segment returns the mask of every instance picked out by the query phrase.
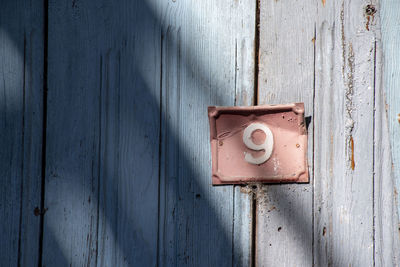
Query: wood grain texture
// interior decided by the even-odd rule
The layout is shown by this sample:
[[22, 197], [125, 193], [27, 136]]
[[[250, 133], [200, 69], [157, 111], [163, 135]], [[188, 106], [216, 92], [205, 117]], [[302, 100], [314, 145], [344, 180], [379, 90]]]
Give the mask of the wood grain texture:
[[374, 160], [374, 105], [375, 71], [375, 47], [376, 37], [374, 25], [367, 26], [366, 6], [370, 1], [356, 1], [327, 1], [326, 4], [318, 3], [318, 18], [316, 29], [316, 73], [314, 147], [314, 204], [314, 245], [314, 262], [316, 266], [374, 266]]
[[[95, 266], [96, 250], [98, 181], [99, 157], [99, 95], [100, 91], [99, 66], [99, 52], [96, 46], [96, 36], [101, 33], [102, 26], [94, 18], [94, 11], [76, 2], [61, 5], [61, 2], [49, 1], [48, 53], [48, 100], [45, 196], [45, 208], [49, 210], [45, 213], [43, 240], [43, 265], [48, 266], [56, 265]], [[92, 33], [97, 28], [96, 35]]]
[[2, 266], [33, 266], [38, 264], [40, 220], [39, 212], [41, 191], [42, 129], [43, 119], [42, 107], [43, 89], [43, 5], [34, 1], [2, 1], [0, 12], [0, 121], [1, 125], [0, 158], [0, 231], [2, 235], [0, 246], [0, 261]]
[[160, 241], [159, 264], [165, 266], [249, 266], [251, 258], [251, 223], [250, 196], [240, 192], [240, 188], [231, 186], [215, 187], [211, 185], [211, 165], [209, 145], [209, 130], [207, 117], [204, 115], [209, 105], [251, 105], [253, 101], [254, 81], [254, 30], [255, 2], [247, 1], [179, 1], [159, 4], [155, 9], [163, 20], [162, 81], [162, 155], [160, 201]]
[[[397, 192], [400, 192], [400, 141], [398, 137], [400, 136], [400, 82], [400, 55], [398, 48], [400, 45], [400, 2], [393, 0], [381, 0], [380, 20], [381, 24], [383, 57], [384, 58], [383, 65], [384, 72], [383, 85], [386, 97], [388, 123], [390, 135], [390, 140], [393, 164], [393, 171]], [[397, 212], [400, 217], [400, 202], [398, 198], [397, 203]]]
[[[375, 253], [374, 262], [375, 266], [400, 266], [400, 244], [399, 225], [397, 211], [397, 207], [395, 183], [392, 165], [392, 160], [390, 150], [390, 138], [387, 115], [385, 104], [385, 96], [383, 80], [384, 76], [383, 67], [382, 44], [377, 38], [376, 48], [375, 79], [375, 101], [374, 105], [375, 109], [374, 128], [374, 218], [374, 233]], [[379, 16], [377, 18], [379, 23]]]
[[398, 194], [400, 183], [400, 155], [399, 151], [400, 145], [398, 138], [400, 133], [399, 120], [398, 116], [399, 112], [400, 93], [398, 89], [400, 84], [399, 72], [400, 56], [398, 50], [400, 43], [400, 31], [399, 27], [400, 15], [400, 3], [397, 1], [381, 0], [378, 7], [377, 18], [377, 22], [380, 23], [381, 35], [381, 41], [377, 41], [376, 72], [383, 75], [377, 75], [376, 89], [375, 98], [376, 113], [375, 118], [375, 196], [374, 194], [376, 214], [375, 215], [375, 262], [376, 266], [400, 266], [400, 255], [399, 212], [400, 208]]
[[[258, 91], [258, 104], [272, 104], [296, 102], [305, 102], [306, 116], [313, 116], [314, 61], [314, 49], [315, 19], [316, 9], [315, 2], [310, 0], [290, 2], [282, 1], [260, 1], [260, 33]], [[310, 184], [266, 185], [259, 187], [257, 196], [256, 259], [256, 266], [310, 266], [312, 262], [312, 165], [313, 133], [311, 125], [308, 130]]]
[[[208, 147], [208, 127], [206, 109], [208, 105], [252, 104], [253, 98], [254, 58], [254, 5], [247, 1], [231, 3], [192, 2], [122, 1], [113, 4], [93, 1], [84, 3], [74, 1], [67, 6], [57, 2], [50, 2], [49, 17], [49, 103], [46, 180], [46, 214], [43, 250], [52, 252], [43, 254], [44, 265], [59, 263], [78, 265], [122, 266], [129, 265], [149, 266], [182, 264], [193, 265], [246, 265], [250, 260], [250, 197], [239, 192], [234, 196], [234, 187], [213, 188], [210, 184], [210, 158]], [[232, 237], [235, 228], [238, 237]], [[235, 215], [234, 207], [240, 208]], [[162, 137], [160, 146], [160, 125]]]
[[159, 170], [160, 110], [160, 87], [161, 43], [160, 28], [157, 19], [148, 5], [142, 1], [121, 1], [104, 8], [102, 16], [110, 19], [112, 26], [106, 33], [112, 41], [111, 47], [102, 51], [101, 114], [100, 189], [98, 247], [97, 263], [101, 266], [153, 266], [157, 264]]

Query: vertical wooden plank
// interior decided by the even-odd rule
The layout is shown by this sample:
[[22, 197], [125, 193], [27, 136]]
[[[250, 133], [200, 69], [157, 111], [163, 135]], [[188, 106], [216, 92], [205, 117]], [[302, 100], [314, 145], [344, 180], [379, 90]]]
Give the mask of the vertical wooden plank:
[[[232, 6], [231, 15], [225, 26], [232, 25], [235, 38], [235, 67], [234, 71], [235, 83], [234, 81], [235, 96], [234, 105], [243, 106], [255, 105], [256, 100], [254, 96], [255, 74], [255, 53], [256, 7], [256, 2], [252, 0], [245, 0], [243, 1], [238, 1], [236, 5]], [[232, 253], [232, 266], [251, 266], [254, 264], [253, 253], [254, 247], [253, 236], [253, 225], [254, 221], [253, 214], [253, 209], [256, 209], [253, 205], [253, 193], [248, 187], [234, 186], [233, 197], [233, 204]], [[223, 34], [224, 38], [229, 38], [229, 37]]]
[[42, 131], [43, 116], [42, 111], [43, 85], [43, 4], [31, 1], [2, 1], [0, 12], [0, 102], [1, 143], [0, 158], [0, 215], [1, 219], [0, 228], [2, 235], [1, 242], [0, 261], [3, 266], [33, 265], [38, 263], [39, 227], [40, 219], [38, 207], [40, 207], [41, 187]]
[[392, 166], [392, 161], [390, 147], [389, 129], [385, 104], [385, 98], [383, 78], [382, 57], [382, 43], [377, 41], [376, 45], [375, 84], [375, 101], [374, 105], [375, 109], [374, 128], [374, 247], [375, 255], [374, 260], [375, 266], [398, 266], [400, 263], [400, 240], [397, 207], [395, 183]]
[[46, 184], [45, 204], [48, 209], [46, 214], [43, 247], [43, 264], [49, 266], [53, 265], [94, 266], [155, 266], [157, 260], [158, 190], [159, 106], [160, 30], [156, 19], [145, 1], [107, 1], [69, 2], [49, 1], [49, 75]]
[[397, 137], [400, 133], [399, 122], [397, 116], [399, 109], [400, 94], [397, 89], [400, 83], [399, 74], [399, 53], [397, 48], [400, 44], [400, 32], [399, 28], [400, 14], [400, 3], [396, 1], [381, 0], [379, 5], [373, 5], [378, 10], [375, 15], [375, 19], [381, 30], [381, 42], [377, 41], [376, 65], [375, 114], [375, 155], [374, 162], [375, 166], [374, 170], [375, 174], [374, 195], [375, 212], [374, 216], [375, 234], [375, 266], [396, 266], [400, 265], [400, 260], [399, 209], [397, 192], [400, 184], [400, 172], [398, 167], [400, 162], [399, 150], [400, 144]]
[[314, 262], [316, 266], [374, 266], [373, 188], [374, 184], [374, 103], [375, 45], [376, 39], [373, 23], [368, 24], [366, 13], [366, 7], [371, 1], [358, 0], [356, 1], [326, 1], [318, 2], [318, 18], [316, 30], [316, 90], [315, 94], [314, 165], [314, 204], [315, 237], [314, 242]]
[[234, 186], [234, 196], [233, 219], [232, 239], [233, 245], [232, 251], [233, 255], [233, 266], [252, 266], [254, 260], [253, 257], [254, 244], [253, 241], [253, 225], [254, 221], [253, 214], [253, 209], [255, 208], [253, 202], [254, 193], [247, 187], [238, 186]]
[[[400, 136], [400, 83], [400, 66], [399, 62], [400, 52], [397, 50], [400, 45], [400, 30], [399, 26], [400, 20], [400, 2], [393, 0], [381, 0], [381, 7], [380, 14], [382, 37], [383, 54], [384, 60], [383, 64], [384, 72], [383, 85], [386, 95], [386, 99], [389, 130], [393, 164], [393, 171], [397, 193], [400, 189], [400, 141], [398, 137]], [[400, 201], [397, 199], [397, 212], [400, 216]]]
[[213, 187], [211, 181], [208, 120], [205, 114], [208, 105], [249, 105], [253, 102], [254, 68], [254, 40], [255, 2], [247, 1], [176, 1], [160, 4], [157, 9], [163, 21], [162, 102], [163, 120], [161, 181], [160, 200], [160, 241], [159, 264], [163, 266], [249, 266], [251, 258], [250, 240], [251, 220], [250, 207], [251, 197], [240, 192], [240, 188], [231, 186]]
[[[260, 1], [260, 33], [258, 89], [258, 104], [271, 104], [297, 102], [305, 102], [306, 116], [313, 116], [314, 61], [314, 50], [315, 18], [316, 10], [315, 1]], [[312, 262], [312, 175], [313, 171], [312, 165], [313, 133], [311, 125], [308, 129], [310, 184], [264, 185], [259, 187], [257, 197], [256, 254], [256, 266], [310, 266]]]
[[157, 262], [158, 218], [160, 114], [160, 95], [161, 35], [160, 26], [157, 18], [146, 1], [119, 1], [118, 4], [110, 3], [108, 7], [102, 10], [102, 16], [110, 18], [111, 26], [105, 33], [105, 38], [111, 47], [101, 52], [101, 107], [100, 178], [99, 228], [98, 239], [99, 245], [97, 258], [99, 266], [156, 266]]
[[97, 24], [95, 11], [80, 2], [65, 2], [49, 1], [48, 38], [48, 100], [45, 184], [45, 208], [48, 209], [44, 217], [44, 224], [42, 261], [45, 266], [59, 265], [88, 266], [95, 265], [96, 248], [97, 216], [99, 124], [99, 54], [95, 36], [101, 34], [102, 24]]

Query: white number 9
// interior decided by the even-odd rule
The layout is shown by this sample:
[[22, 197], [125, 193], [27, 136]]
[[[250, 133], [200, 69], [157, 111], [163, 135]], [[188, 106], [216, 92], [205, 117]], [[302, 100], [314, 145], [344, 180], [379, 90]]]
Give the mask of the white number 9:
[[[245, 152], [245, 160], [249, 163], [257, 165], [261, 164], [268, 160], [271, 156], [274, 142], [272, 133], [270, 129], [265, 124], [259, 123], [253, 123], [245, 128], [243, 136], [243, 142], [249, 149], [257, 151], [264, 150], [264, 154], [260, 157], [254, 158], [251, 153]], [[260, 144], [254, 144], [252, 137], [252, 133], [257, 130], [260, 130], [265, 133], [266, 137], [264, 143]]]

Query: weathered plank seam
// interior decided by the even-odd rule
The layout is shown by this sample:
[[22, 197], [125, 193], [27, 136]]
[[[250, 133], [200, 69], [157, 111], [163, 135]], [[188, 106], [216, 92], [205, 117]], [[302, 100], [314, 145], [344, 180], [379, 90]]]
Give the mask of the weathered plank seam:
[[[259, 89], [258, 87], [259, 83], [258, 81], [259, 77], [259, 72], [260, 44], [260, 0], [254, 0], [256, 1], [256, 5], [255, 10], [256, 11], [255, 18], [255, 27], [254, 48], [254, 92], [253, 101], [254, 105], [258, 105], [259, 100], [258, 99], [259, 94], [258, 93]], [[254, 262], [255, 258], [251, 260]]]
[[[255, 13], [255, 23], [254, 46], [254, 89], [253, 104], [258, 106], [259, 102], [259, 72], [260, 50], [260, 17], [261, 13], [260, 6], [260, 0], [256, 0]], [[251, 267], [255, 267], [257, 255], [256, 256], [257, 247], [256, 249], [257, 239], [257, 192], [258, 190], [256, 186], [252, 186], [251, 195], [251, 207], [250, 211], [251, 217], [251, 234], [250, 232], [251, 243], [250, 248], [251, 252], [250, 259], [250, 263]]]
[[256, 186], [252, 186], [251, 199], [252, 197], [251, 206], [251, 215], [252, 219], [251, 236], [251, 267], [255, 267], [256, 265], [256, 256], [257, 258], [256, 251], [256, 247], [257, 241], [256, 243], [257, 238], [256, 233], [257, 235], [257, 197], [258, 189]]
[[[231, 249], [232, 250], [231, 255], [232, 267], [234, 266], [235, 258], [235, 241], [234, 243], [235, 225], [235, 205], [233, 205], [232, 208], [232, 212], [231, 235], [231, 244], [232, 242]], [[235, 185], [233, 186], [232, 199], [232, 203], [234, 203], [235, 199], [235, 189], [237, 185]], [[235, 97], [234, 101], [236, 106], [236, 70], [235, 73]], [[236, 63], [235, 65], [235, 70], [236, 68]]]
[[376, 149], [376, 137], [375, 133], [376, 123], [376, 101], [375, 97], [376, 93], [376, 40], [375, 38], [374, 45], [374, 67], [373, 72], [374, 70], [373, 83], [373, 139], [373, 143], [372, 164], [372, 208], [373, 214], [372, 218], [373, 248], [373, 266], [375, 266], [376, 260], [376, 243], [375, 245], [376, 232], [375, 228], [376, 224], [375, 215], [376, 217], [375, 200], [375, 181], [376, 177], [375, 170], [375, 163], [376, 157], [375, 159]]
[[48, 24], [49, 4], [49, 0], [43, 0], [43, 12], [44, 16], [43, 21], [43, 37], [44, 41], [43, 48], [43, 109], [42, 144], [42, 155], [41, 178], [41, 187], [40, 210], [39, 237], [38, 255], [38, 267], [42, 266], [43, 252], [44, 223], [45, 199], [45, 192], [46, 170], [46, 155], [47, 125], [47, 114], [48, 80], [48, 43], [49, 29]]
[[234, 96], [235, 94], [234, 102], [234, 106], [236, 106], [237, 102], [237, 38], [235, 38], [235, 57], [234, 74], [235, 72], [234, 77]]
[[101, 148], [102, 144], [101, 139], [102, 141], [102, 104], [103, 76], [103, 58], [101, 54], [100, 55], [99, 81], [99, 132], [98, 153], [98, 170], [97, 177], [98, 175], [97, 200], [97, 212], [96, 233], [96, 241], [95, 266], [99, 265], [98, 264], [98, 260], [99, 240], [99, 234], [100, 212], [100, 196], [101, 168], [101, 154], [102, 150]]
[[163, 132], [162, 133], [163, 125], [163, 96], [162, 92], [163, 80], [163, 50], [164, 36], [162, 28], [160, 34], [160, 74], [159, 97], [160, 101], [159, 106], [159, 143], [158, 160], [159, 158], [158, 165], [158, 213], [157, 234], [157, 238], [156, 251], [157, 249], [156, 258], [156, 266], [158, 267], [160, 264], [160, 228], [161, 222], [160, 224], [161, 216], [161, 192], [162, 172], [161, 174], [162, 168], [162, 140], [163, 140], [162, 136]]
[[25, 96], [26, 98], [26, 33], [24, 29], [23, 53], [23, 73], [22, 77], [23, 81], [22, 108], [22, 120], [21, 143], [21, 153], [22, 157], [21, 164], [20, 169], [21, 167], [21, 177], [22, 177], [20, 185], [20, 205], [19, 214], [20, 212], [19, 220], [18, 239], [17, 266], [20, 266], [21, 250], [21, 238], [22, 224], [23, 208], [23, 204], [24, 182], [23, 184], [24, 178], [24, 161], [25, 155], [24, 157], [25, 151], [24, 141], [25, 133], [25, 115], [26, 109], [25, 105], [26, 101]]
[[[235, 241], [234, 237], [235, 233], [235, 214], [236, 210], [235, 209], [235, 205], [232, 205], [232, 214], [231, 233], [231, 253], [231, 257], [232, 267], [234, 266], [235, 260]], [[234, 106], [238, 105], [237, 104], [237, 69], [238, 71], [237, 64], [237, 38], [235, 38], [235, 58], [234, 63], [235, 61], [234, 70]], [[232, 203], [235, 203], [235, 190], [237, 186], [238, 185], [233, 185], [232, 199]]]
[[314, 133], [315, 131], [315, 106], [316, 84], [316, 34], [317, 24], [315, 21], [314, 26], [313, 51], [313, 57], [314, 55], [313, 64], [313, 85], [312, 116], [312, 127], [313, 131], [312, 142], [312, 193], [312, 246], [311, 244], [312, 250], [312, 266], [314, 266], [315, 262], [314, 242], [315, 234], [314, 225], [315, 227], [315, 204], [314, 206], [315, 200], [314, 201], [315, 191], [315, 152], [315, 145], [314, 147], [315, 137]]

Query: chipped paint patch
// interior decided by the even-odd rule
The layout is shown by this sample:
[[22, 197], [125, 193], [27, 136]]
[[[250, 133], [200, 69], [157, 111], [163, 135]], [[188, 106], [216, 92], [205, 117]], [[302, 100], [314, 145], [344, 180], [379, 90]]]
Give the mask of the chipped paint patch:
[[345, 127], [346, 139], [348, 146], [347, 153], [349, 157], [350, 166], [353, 171], [355, 166], [354, 151], [354, 143], [353, 136], [352, 138], [355, 123], [353, 119], [353, 101], [354, 87], [353, 82], [354, 84], [354, 78], [355, 58], [352, 44], [350, 43], [348, 47], [348, 55], [347, 59], [348, 69], [346, 83], [345, 101], [346, 115], [346, 122]]

